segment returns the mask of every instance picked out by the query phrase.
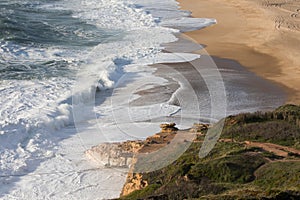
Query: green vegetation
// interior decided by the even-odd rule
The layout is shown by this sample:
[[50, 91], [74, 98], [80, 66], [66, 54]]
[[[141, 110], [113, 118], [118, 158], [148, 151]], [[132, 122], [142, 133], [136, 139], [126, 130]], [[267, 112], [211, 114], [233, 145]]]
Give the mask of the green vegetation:
[[155, 190], [159, 188], [162, 185], [156, 184], [152, 184], [150, 185], [143, 190], [137, 190], [133, 192], [127, 196], [126, 195], [126, 199], [137, 199], [142, 198], [146, 196], [150, 196], [154, 191], [155, 193]]
[[193, 166], [188, 173], [190, 179], [197, 181], [202, 179], [200, 178], [206, 177], [216, 182], [226, 183], [246, 183], [254, 180], [255, 179], [254, 175], [254, 171], [260, 167], [261, 165], [265, 164], [265, 161], [261, 155], [250, 154], [248, 153], [242, 153], [244, 154], [233, 155], [229, 155], [213, 160], [209, 162], [205, 163], [200, 162]]
[[290, 147], [296, 149], [300, 147], [299, 143], [300, 139], [300, 128], [299, 124], [300, 114], [300, 106], [286, 105], [279, 108], [272, 112], [261, 112], [241, 114], [226, 118], [224, 131], [221, 137], [226, 140], [218, 142], [212, 151], [204, 158], [200, 159], [198, 155], [201, 144], [199, 141], [192, 144], [186, 152], [176, 161], [163, 169], [153, 172], [147, 173], [143, 173], [143, 180], [147, 181], [148, 185], [146, 188], [134, 192], [122, 199], [209, 199], [273, 199], [300, 199], [300, 154], [292, 152], [286, 152], [287, 156], [278, 155], [263, 148], [247, 145], [245, 141], [267, 142]]
[[246, 113], [227, 117], [225, 124], [224, 130], [221, 137], [224, 138], [231, 138], [237, 141], [243, 141], [248, 140], [262, 142], [268, 142], [281, 145], [294, 147], [300, 149], [300, 106], [290, 105], [286, 105], [280, 107], [272, 112], [264, 112]]
[[300, 165], [299, 161], [291, 161], [287, 162], [274, 162], [266, 164], [263, 168], [257, 170], [255, 184], [266, 189], [274, 189], [281, 190], [279, 189], [290, 190], [300, 190]]

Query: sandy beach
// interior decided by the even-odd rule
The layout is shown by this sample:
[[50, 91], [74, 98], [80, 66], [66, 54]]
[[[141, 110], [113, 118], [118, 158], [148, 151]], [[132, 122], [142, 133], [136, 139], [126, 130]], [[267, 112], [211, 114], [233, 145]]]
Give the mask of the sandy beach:
[[[200, 17], [213, 18], [217, 19], [218, 24], [201, 30], [186, 33], [187, 36], [206, 46], [205, 50], [212, 56], [229, 59], [236, 60], [244, 67], [260, 76], [283, 86], [288, 94], [288, 102], [299, 104], [300, 100], [300, 28], [300, 0], [225, 0], [221, 1], [217, 0], [179, 0], [181, 9], [191, 11], [193, 17]], [[222, 66], [222, 63], [217, 64]]]

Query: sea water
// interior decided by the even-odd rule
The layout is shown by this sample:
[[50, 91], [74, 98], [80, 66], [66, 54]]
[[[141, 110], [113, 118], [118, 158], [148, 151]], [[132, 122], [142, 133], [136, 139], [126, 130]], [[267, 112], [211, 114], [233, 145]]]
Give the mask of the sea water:
[[[189, 12], [179, 11], [177, 3], [172, 0], [157, 1], [101, 0], [0, 0], [0, 150], [0, 199], [97, 199], [118, 197], [126, 176], [126, 170], [99, 169], [85, 160], [84, 151], [100, 142], [119, 141], [135, 138], [143, 138], [157, 130], [149, 127], [147, 133], [138, 133], [136, 126], [130, 128], [131, 121], [122, 114], [127, 105], [122, 103], [124, 99], [115, 99], [111, 106], [104, 103], [115, 93], [129, 94], [128, 91], [113, 90], [117, 85], [121, 88], [135, 87], [140, 84], [164, 84], [168, 80], [152, 75], [155, 69], [146, 66], [159, 62], [174, 62], [192, 60], [200, 56], [192, 54], [185, 54], [173, 57], [161, 53], [163, 43], [169, 43], [178, 40], [174, 35], [180, 31], [194, 30], [215, 23], [215, 19], [196, 19], [188, 18]], [[167, 116], [179, 110], [178, 106], [156, 104], [150, 108], [155, 110], [151, 117]], [[147, 124], [144, 117], [150, 107], [141, 107], [136, 110], [134, 117], [141, 121], [140, 127]], [[110, 108], [120, 111], [117, 118], [112, 114]], [[122, 129], [111, 125], [117, 121], [122, 125]], [[124, 131], [133, 135], [122, 134]], [[139, 96], [132, 94], [133, 99]]]

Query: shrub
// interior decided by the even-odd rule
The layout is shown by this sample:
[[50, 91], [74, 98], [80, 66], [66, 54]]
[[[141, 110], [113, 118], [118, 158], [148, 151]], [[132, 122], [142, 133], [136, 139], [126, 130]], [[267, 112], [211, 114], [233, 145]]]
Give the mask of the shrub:
[[300, 162], [295, 162], [289, 161], [291, 162], [278, 162], [268, 163], [265, 167], [261, 168], [256, 172], [257, 178], [254, 183], [259, 186], [265, 188], [270, 188], [284, 190], [293, 190], [300, 191]]
[[211, 161], [206, 163], [198, 163], [192, 167], [188, 175], [192, 180], [198, 181], [205, 177], [209, 178], [211, 180], [219, 182], [240, 183], [245, 183], [250, 182], [254, 180], [254, 171], [266, 162], [259, 154], [253, 155], [245, 153], [243, 154], [233, 155], [224, 157], [217, 159]]

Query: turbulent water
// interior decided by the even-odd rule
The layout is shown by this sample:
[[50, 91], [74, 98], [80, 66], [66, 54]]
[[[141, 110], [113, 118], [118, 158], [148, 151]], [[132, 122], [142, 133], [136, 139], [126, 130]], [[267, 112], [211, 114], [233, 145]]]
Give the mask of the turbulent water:
[[[73, 198], [94, 199], [96, 194], [100, 198], [118, 197], [125, 176], [125, 172], [103, 169], [95, 175], [94, 168], [84, 160], [84, 151], [94, 145], [111, 137], [115, 140], [127, 140], [130, 136], [112, 134], [114, 129], [117, 133], [119, 129], [112, 126], [113, 121], [107, 111], [109, 105], [105, 105], [105, 99], [112, 95], [112, 89], [116, 84], [130, 88], [130, 82], [136, 80], [134, 88], [143, 80], [149, 83], [166, 84], [166, 80], [153, 76], [153, 70], [146, 65], [158, 62], [176, 62], [180, 60], [192, 60], [199, 56], [191, 54], [183, 54], [180, 59], [163, 54], [161, 44], [176, 41], [175, 32], [197, 29], [215, 23], [214, 19], [196, 19], [188, 18], [189, 12], [178, 11], [177, 3], [172, 0], [158, 1], [120, 0], [0, 0], [0, 199], [68, 199]], [[179, 107], [165, 104], [163, 108], [156, 105], [155, 117], [160, 117], [175, 112]], [[97, 119], [101, 121], [101, 127], [111, 134], [104, 138], [96, 134], [100, 132], [91, 128], [98, 124]], [[137, 118], [143, 118], [148, 108], [142, 108], [137, 112]], [[114, 108], [126, 108], [117, 100]], [[129, 124], [128, 118], [124, 117], [121, 123]], [[120, 78], [126, 74], [126, 81]], [[96, 90], [101, 90], [97, 94], [95, 99]]]
[[[222, 106], [226, 99], [233, 102], [227, 107], [235, 111], [241, 110], [252, 111], [265, 106], [277, 93], [265, 99], [265, 93], [270, 87], [261, 87], [256, 85], [253, 90], [252, 83], [243, 81], [250, 75], [238, 69], [221, 69], [224, 81], [216, 68], [204, 67], [201, 74], [191, 66], [181, 65], [156, 69], [148, 65], [159, 63], [179, 63], [196, 60], [201, 56], [190, 53], [182, 53], [201, 48], [198, 44], [195, 48], [186, 41], [173, 44], [172, 48], [176, 53], [167, 52], [162, 46], [178, 40], [175, 36], [181, 32], [199, 29], [217, 22], [213, 19], [201, 19], [191, 18], [189, 12], [179, 10], [176, 0], [0, 0], [0, 199], [96, 199], [116, 198], [119, 194], [126, 177], [126, 170], [117, 170], [104, 168], [94, 163], [89, 163], [84, 156], [84, 151], [101, 142], [122, 141], [129, 139], [144, 138], [158, 131], [159, 123], [167, 118], [179, 122], [185, 118], [189, 125], [199, 119], [200, 108], [203, 115], [209, 117], [211, 113], [222, 118], [226, 113]], [[225, 92], [223, 80], [229, 93], [221, 99], [214, 101], [209, 98]], [[217, 109], [207, 113], [210, 103], [214, 104]], [[148, 98], [147, 102], [143, 100], [137, 101], [142, 93]], [[266, 84], [257, 77], [253, 79], [256, 84]]]

